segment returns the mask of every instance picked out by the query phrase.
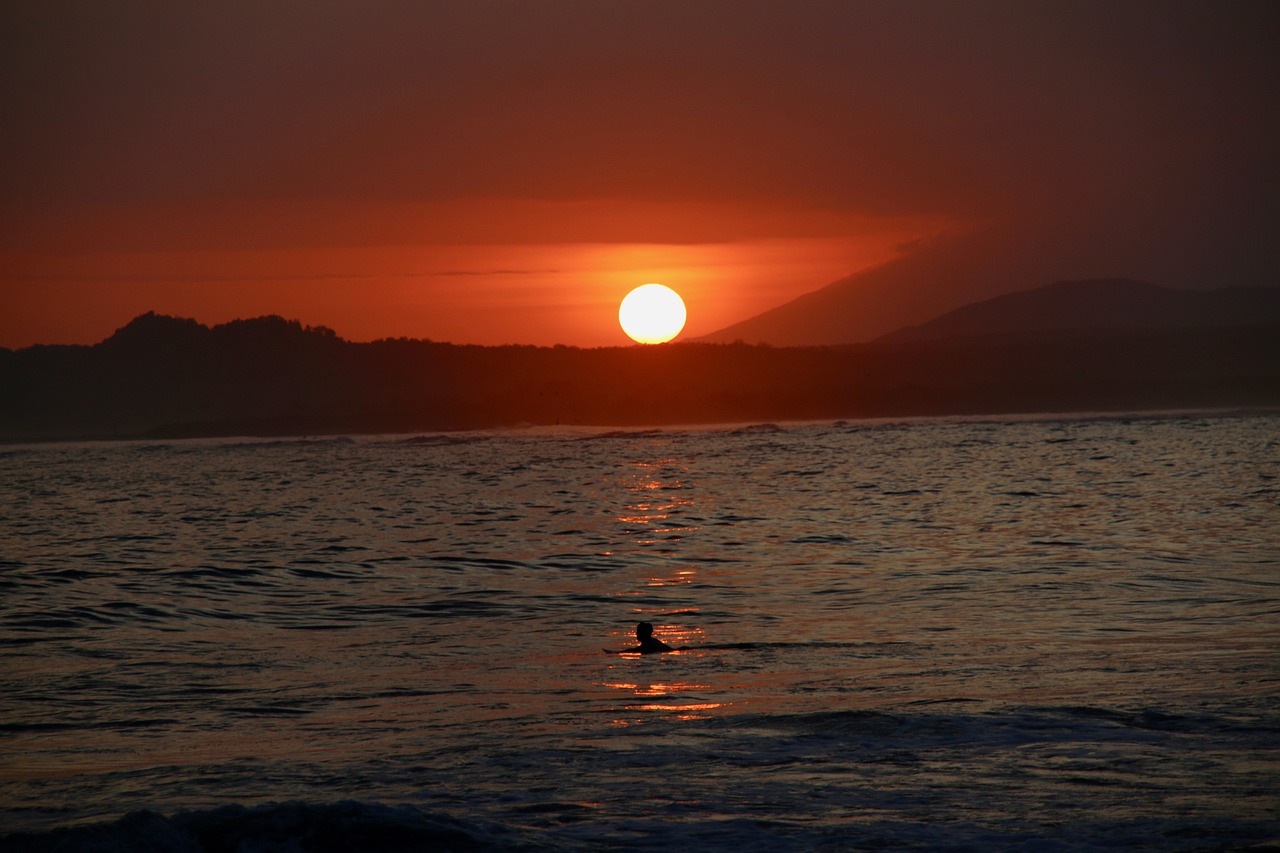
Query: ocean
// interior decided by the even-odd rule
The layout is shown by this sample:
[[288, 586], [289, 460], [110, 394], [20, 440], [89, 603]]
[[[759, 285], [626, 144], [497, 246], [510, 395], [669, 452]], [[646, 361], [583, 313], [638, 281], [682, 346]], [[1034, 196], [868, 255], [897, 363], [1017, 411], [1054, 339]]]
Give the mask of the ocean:
[[[47, 444], [0, 448], [0, 846], [3, 850], [1124, 850], [1197, 851], [1280, 844], [1280, 417], [1194, 413], [1180, 415], [840, 422], [626, 431], [566, 428], [404, 436]], [[680, 651], [650, 655], [605, 653], [631, 644], [639, 620]]]

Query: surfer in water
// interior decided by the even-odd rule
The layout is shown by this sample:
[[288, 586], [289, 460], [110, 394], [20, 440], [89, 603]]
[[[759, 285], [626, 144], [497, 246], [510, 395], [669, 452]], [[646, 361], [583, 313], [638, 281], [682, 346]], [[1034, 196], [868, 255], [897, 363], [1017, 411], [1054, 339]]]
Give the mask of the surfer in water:
[[639, 645], [629, 651], [637, 651], [643, 654], [670, 651], [675, 649], [653, 636], [653, 625], [648, 622], [639, 622], [636, 627], [635, 632]]
[[614, 652], [608, 649], [604, 650], [611, 653], [636, 653], [645, 654], [672, 651], [676, 650], [653, 636], [653, 625], [648, 622], [641, 622], [636, 625], [635, 634], [639, 645]]

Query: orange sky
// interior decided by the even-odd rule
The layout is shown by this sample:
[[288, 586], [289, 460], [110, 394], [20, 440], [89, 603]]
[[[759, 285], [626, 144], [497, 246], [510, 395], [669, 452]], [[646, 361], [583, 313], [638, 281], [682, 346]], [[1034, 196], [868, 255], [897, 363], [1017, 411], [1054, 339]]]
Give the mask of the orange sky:
[[0, 9], [0, 116], [0, 346], [96, 342], [147, 309], [215, 323], [269, 312], [331, 328], [353, 341], [402, 335], [469, 343], [624, 344], [615, 306], [630, 287], [656, 280], [680, 290], [690, 309], [684, 339], [721, 329], [868, 266], [884, 263], [933, 234], [1019, 227], [1024, 252], [1042, 244], [1057, 253], [1035, 269], [1080, 269], [1096, 256], [1100, 274], [1143, 276], [1187, 286], [1276, 283], [1276, 25], [1267, 3], [1083, 2], [721, 2], [449, 0], [360, 4], [330, 0], [169, 4], [132, 0], [96, 5], [46, 0], [13, 0]]
[[[109, 219], [101, 227], [115, 230], [79, 252], [10, 252], [6, 258], [9, 347], [41, 342], [96, 342], [133, 317], [151, 310], [215, 323], [272, 313], [334, 328], [351, 341], [403, 336], [470, 343], [605, 346], [630, 343], [616, 322], [617, 303], [636, 285], [657, 281], [679, 290], [691, 312], [685, 338], [706, 334], [759, 313], [854, 270], [880, 264], [900, 254], [902, 245], [946, 226], [925, 217], [888, 217], [877, 221], [798, 213], [784, 223], [777, 211], [724, 210], [696, 204], [682, 205], [510, 201], [429, 205], [363, 205], [367, 216], [431, 234], [431, 242], [372, 245], [284, 246], [267, 241], [252, 248], [155, 249], [143, 243], [125, 252], [131, 233], [156, 233], [151, 224]], [[518, 216], [511, 243], [475, 243], [486, 236], [482, 223]], [[655, 240], [686, 238], [687, 242], [616, 242], [619, 230]]]

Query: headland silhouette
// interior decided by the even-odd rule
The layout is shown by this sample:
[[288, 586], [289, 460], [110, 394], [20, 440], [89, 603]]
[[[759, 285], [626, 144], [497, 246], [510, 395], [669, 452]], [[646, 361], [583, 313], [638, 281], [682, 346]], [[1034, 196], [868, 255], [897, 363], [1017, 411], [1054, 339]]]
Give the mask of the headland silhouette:
[[1265, 312], [1249, 311], [1202, 324], [1028, 329], [1000, 320], [990, 309], [937, 320], [938, 329], [911, 329], [870, 343], [838, 346], [775, 347], [767, 345], [692, 343], [602, 348], [460, 345], [402, 338], [352, 343], [330, 331], [271, 316], [207, 327], [193, 320], [146, 313], [94, 346], [36, 346], [0, 354], [0, 440], [374, 433], [433, 431], [561, 424], [625, 426], [882, 417], [1280, 407], [1280, 321]]

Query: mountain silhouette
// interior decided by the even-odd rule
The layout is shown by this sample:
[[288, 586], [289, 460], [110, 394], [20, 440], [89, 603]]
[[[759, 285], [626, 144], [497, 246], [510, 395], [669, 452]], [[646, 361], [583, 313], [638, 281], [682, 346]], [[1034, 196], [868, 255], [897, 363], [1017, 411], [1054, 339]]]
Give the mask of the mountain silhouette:
[[876, 340], [898, 342], [968, 336], [1077, 331], [1160, 329], [1241, 326], [1280, 322], [1280, 288], [1234, 287], [1208, 291], [1180, 290], [1128, 279], [1100, 279], [1080, 281], [1061, 281], [1038, 288], [1006, 294], [959, 308], [927, 322], [899, 329]]
[[[1113, 310], [1123, 323], [1099, 319], [1076, 327], [1109, 328], [1143, 319], [1138, 315], [1149, 310], [1153, 317], [1169, 315], [1169, 321], [1146, 320], [1132, 324], [1136, 328], [1184, 325], [1174, 319], [1189, 312], [1200, 323], [1219, 310], [1236, 317], [1231, 301], [1267, 297], [1243, 294], [1218, 296], [1216, 305], [1196, 305], [1196, 296], [1152, 291], [1144, 297], [1133, 287], [1133, 277], [1198, 292], [1228, 283], [1198, 262], [1180, 270], [1172, 259], [1156, 268], [1135, 263], [1121, 240], [1107, 252], [1083, 253], [1081, 230], [1037, 232], [1029, 227], [940, 236], [905, 249], [902, 256], [880, 266], [858, 272], [742, 322], [698, 338], [706, 342], [767, 343], [776, 346], [838, 345], [869, 342], [910, 326], [919, 326], [977, 302], [1062, 280], [1100, 282], [1094, 292], [1080, 294], [1082, 303], [1068, 313], [1089, 312], [1088, 300], [1097, 300], [1102, 314]], [[1132, 271], [1125, 278], [1105, 277], [1110, 270]], [[1114, 285], [1117, 294], [1104, 292]]]
[[839, 345], [866, 342], [903, 327], [918, 324], [977, 299], [982, 299], [1023, 288], [1029, 282], [1052, 280], [1051, 269], [1021, 251], [1007, 235], [989, 234], [944, 236], [917, 247], [890, 262], [854, 274], [749, 319], [697, 339], [706, 342], [766, 343], [777, 346]]
[[[1280, 407], [1280, 325], [1246, 309], [1253, 294], [1243, 289], [1188, 296], [1135, 282], [1064, 283], [993, 300], [872, 343], [816, 347], [694, 343], [606, 348], [459, 345], [407, 339], [352, 343], [327, 330], [272, 316], [207, 327], [193, 320], [146, 313], [95, 346], [37, 346], [0, 352], [0, 441], [106, 438], [395, 433], [553, 424], [619, 426], [948, 415]], [[1187, 327], [1180, 324], [1190, 315], [1214, 321]], [[1159, 309], [1184, 298], [1191, 302], [1178, 311]], [[1218, 311], [1219, 302], [1241, 304]], [[1248, 325], [1233, 321], [1250, 313]]]

